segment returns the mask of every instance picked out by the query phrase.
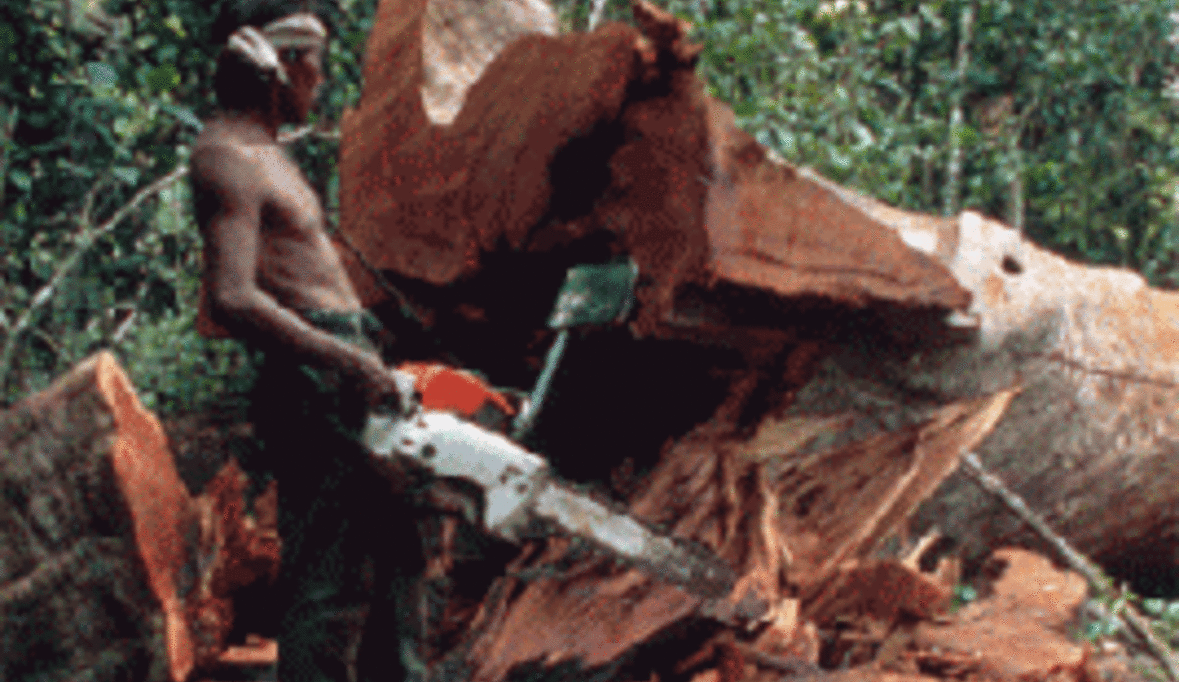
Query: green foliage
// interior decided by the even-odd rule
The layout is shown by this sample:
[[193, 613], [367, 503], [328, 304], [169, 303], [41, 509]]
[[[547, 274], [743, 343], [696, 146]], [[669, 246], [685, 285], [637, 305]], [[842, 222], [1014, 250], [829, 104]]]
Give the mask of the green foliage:
[[1155, 598], [1141, 600], [1141, 609], [1151, 620], [1152, 625], [1156, 633], [1173, 646], [1179, 643], [1179, 601], [1171, 601]]
[[1084, 609], [1084, 615], [1079, 625], [1078, 634], [1080, 638], [1090, 642], [1096, 642], [1106, 638], [1115, 637], [1123, 632], [1122, 618], [1131, 601], [1138, 598], [1131, 593], [1123, 591], [1119, 594], [1110, 593], [1100, 594], [1090, 601], [1089, 608]]
[[[0, 348], [0, 405], [42, 387], [77, 361], [103, 347], [113, 348], [150, 405], [166, 411], [199, 409], [243, 389], [250, 379], [250, 363], [239, 343], [201, 339], [194, 330], [202, 242], [192, 219], [187, 183], [182, 179], [149, 196], [119, 221], [106, 223], [135, 196], [185, 162], [190, 144], [214, 106], [210, 79], [218, 49], [207, 37], [218, 6], [174, 0], [109, 0], [99, 8], [79, 0], [34, 0], [0, 5], [0, 177]], [[359, 68], [376, 0], [346, 0], [336, 18], [337, 34], [329, 46], [331, 64], [321, 117], [332, 122], [359, 94]], [[334, 189], [336, 142], [314, 138], [296, 151], [314, 184], [324, 190]]]

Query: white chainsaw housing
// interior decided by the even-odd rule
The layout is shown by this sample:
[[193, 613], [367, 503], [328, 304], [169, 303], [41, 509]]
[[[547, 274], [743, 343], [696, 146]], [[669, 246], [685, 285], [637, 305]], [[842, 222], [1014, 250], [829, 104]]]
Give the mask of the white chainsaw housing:
[[443, 411], [424, 411], [419, 408], [408, 417], [370, 414], [363, 436], [364, 443], [377, 457], [408, 457], [439, 477], [462, 479], [474, 483], [484, 491], [483, 526], [490, 533], [513, 542], [521, 541], [521, 532], [535, 521], [555, 524], [560, 530], [608, 549], [616, 558], [629, 559], [664, 581], [685, 586], [694, 593], [719, 599], [731, 591], [737, 576], [721, 558], [676, 543], [672, 538], [656, 534], [628, 515], [617, 511], [556, 480], [545, 460], [498, 433]]
[[369, 416], [363, 436], [366, 446], [375, 454], [386, 457], [400, 455], [412, 458], [438, 476], [460, 478], [475, 482], [484, 492], [483, 522], [488, 531], [510, 540], [518, 540], [517, 530], [528, 520], [528, 510], [548, 478], [548, 466], [544, 459], [530, 452], [503, 436], [448, 413], [420, 410], [406, 418], [374, 414]]

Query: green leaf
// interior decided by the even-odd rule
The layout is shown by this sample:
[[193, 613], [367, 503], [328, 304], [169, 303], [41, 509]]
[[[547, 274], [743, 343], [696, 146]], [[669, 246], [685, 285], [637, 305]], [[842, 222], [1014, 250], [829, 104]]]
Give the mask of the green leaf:
[[88, 179], [94, 177], [95, 173], [93, 169], [85, 165], [72, 162], [64, 158], [58, 158], [56, 163], [58, 167], [73, 175]]
[[108, 64], [101, 62], [88, 62], [86, 66], [88, 78], [92, 85], [98, 88], [114, 88], [118, 83], [118, 74], [116, 70]]
[[914, 40], [920, 36], [920, 19], [916, 16], [906, 16], [898, 19], [898, 24], [907, 37]]
[[11, 25], [5, 23], [0, 25], [0, 52], [8, 50], [15, 46], [17, 36], [16, 32]]
[[758, 102], [751, 100], [747, 100], [733, 104], [733, 110], [737, 117], [747, 117], [752, 116], [758, 112], [760, 108]]
[[166, 18], [163, 23], [169, 29], [178, 37], [182, 39], [188, 36], [184, 29], [183, 24], [179, 16], [173, 14]]
[[32, 179], [28, 173], [20, 170], [10, 170], [8, 174], [9, 180], [19, 189], [26, 192], [30, 190], [32, 186]]
[[979, 139], [978, 133], [975, 129], [968, 125], [961, 125], [955, 129], [954, 134], [957, 142], [964, 147], [968, 147], [977, 143]]
[[922, 18], [931, 25], [934, 29], [939, 30], [944, 29], [945, 22], [934, 7], [924, 2], [918, 5], [918, 11]]
[[1104, 634], [1104, 627], [1102, 622], [1098, 621], [1092, 621], [1094, 622], [1087, 623], [1084, 629], [1084, 636], [1088, 641], [1096, 640]]
[[1175, 601], [1167, 605], [1166, 609], [1165, 618], [1170, 622], [1179, 623], [1179, 601]]
[[139, 181], [140, 173], [138, 169], [131, 167], [115, 167], [112, 171], [113, 175], [120, 180], [125, 183], [132, 186], [136, 185]]
[[834, 147], [829, 150], [829, 162], [833, 168], [841, 172], [845, 172], [851, 169], [853, 161], [851, 155]]
[[147, 74], [145, 80], [147, 86], [154, 92], [158, 93], [170, 91], [175, 87], [180, 84], [181, 78], [179, 72], [176, 67], [170, 64], [164, 64], [151, 69]]
[[135, 131], [135, 126], [129, 118], [125, 117], [119, 117], [113, 122], [112, 127], [113, 131], [120, 137], [126, 137], [131, 135]]
[[1163, 599], [1152, 598], [1142, 600], [1142, 607], [1144, 611], [1153, 616], [1158, 616], [1162, 614], [1166, 607], [1166, 603]]
[[160, 105], [161, 110], [177, 119], [179, 121], [193, 128], [198, 132], [203, 129], [203, 124], [190, 108], [166, 103]]
[[955, 596], [960, 602], [970, 602], [975, 600], [978, 596], [977, 591], [975, 588], [969, 585], [957, 585], [954, 590]]

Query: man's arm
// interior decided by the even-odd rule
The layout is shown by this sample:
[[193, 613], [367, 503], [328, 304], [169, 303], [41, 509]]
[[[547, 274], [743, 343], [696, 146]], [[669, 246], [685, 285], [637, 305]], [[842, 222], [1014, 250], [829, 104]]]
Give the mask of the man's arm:
[[205, 281], [212, 319], [238, 338], [249, 341], [263, 349], [281, 349], [299, 359], [336, 368], [360, 383], [372, 405], [400, 394], [394, 376], [377, 355], [344, 341], [309, 324], [258, 285], [257, 272], [261, 235], [261, 219], [264, 190], [258, 179], [262, 174], [259, 164], [232, 147], [204, 149], [193, 158], [194, 177], [212, 205], [207, 222], [201, 226], [205, 245]]

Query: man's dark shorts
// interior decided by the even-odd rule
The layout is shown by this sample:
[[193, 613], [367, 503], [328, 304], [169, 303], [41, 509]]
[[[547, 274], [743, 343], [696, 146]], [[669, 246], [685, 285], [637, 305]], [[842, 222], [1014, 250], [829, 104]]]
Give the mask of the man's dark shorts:
[[[403, 642], [412, 639], [410, 585], [422, 567], [422, 544], [416, 530], [415, 512], [367, 462], [368, 456], [358, 441], [367, 411], [363, 393], [334, 370], [302, 364], [278, 352], [264, 357], [251, 398], [250, 417], [263, 449], [247, 467], [256, 475], [272, 475], [279, 483], [279, 530], [283, 545], [278, 591], [280, 605], [278, 678], [284, 682], [346, 680], [354, 661], [358, 680], [402, 680], [406, 674], [401, 655]], [[305, 320], [345, 340], [371, 350], [379, 325], [369, 313], [303, 312]], [[363, 622], [363, 636], [357, 649], [356, 636]]]

